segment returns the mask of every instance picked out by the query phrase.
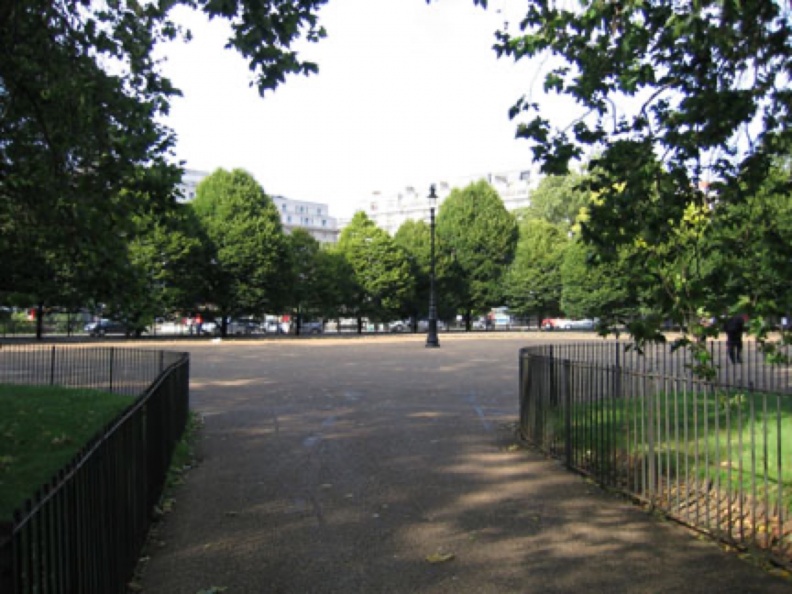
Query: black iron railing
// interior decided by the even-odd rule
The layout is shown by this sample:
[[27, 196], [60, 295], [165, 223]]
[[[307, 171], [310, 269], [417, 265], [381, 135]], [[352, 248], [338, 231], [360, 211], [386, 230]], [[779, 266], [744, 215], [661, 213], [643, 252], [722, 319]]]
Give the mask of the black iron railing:
[[189, 358], [188, 354], [124, 349], [57, 347], [5, 347], [0, 348], [0, 382], [90, 387], [121, 393], [141, 394], [121, 417], [110, 424], [64, 468], [16, 511], [11, 523], [0, 525], [0, 592], [12, 594], [45, 593], [104, 594], [125, 592], [150, 526], [153, 509], [161, 497], [173, 451], [186, 426], [189, 412]]
[[785, 564], [792, 565], [792, 387], [789, 366], [767, 365], [753, 343], [746, 344], [742, 365], [729, 362], [724, 343], [711, 344], [711, 354], [719, 369], [715, 381], [703, 381], [692, 375], [687, 353], [671, 353], [667, 345], [649, 346], [642, 354], [626, 350], [623, 342], [592, 342], [584, 344], [558, 344], [523, 348], [520, 353], [520, 428], [524, 437], [573, 468], [592, 476], [604, 485], [620, 489], [686, 523], [738, 545], [758, 549]]

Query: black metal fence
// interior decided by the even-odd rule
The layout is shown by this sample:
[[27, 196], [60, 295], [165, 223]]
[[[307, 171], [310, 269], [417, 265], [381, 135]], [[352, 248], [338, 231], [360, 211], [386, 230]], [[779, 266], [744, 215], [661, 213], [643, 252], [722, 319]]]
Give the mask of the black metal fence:
[[153, 511], [161, 496], [173, 451], [186, 426], [189, 413], [189, 354], [126, 349], [59, 347], [4, 347], [0, 348], [0, 383], [43, 384], [97, 388], [119, 393], [141, 394], [121, 417], [110, 424], [67, 465], [16, 512], [10, 524], [0, 525], [0, 592], [11, 594], [47, 593], [108, 594], [125, 592], [148, 532]]
[[649, 346], [643, 354], [626, 350], [624, 342], [591, 342], [583, 344], [561, 344], [530, 347], [520, 350], [520, 426], [523, 437], [564, 462], [567, 466], [592, 476], [602, 484], [630, 494], [678, 520], [734, 544], [759, 551], [788, 566], [792, 566], [792, 386], [789, 366], [768, 365], [753, 342], [747, 342], [741, 365], [729, 362], [724, 343], [714, 343], [709, 347], [720, 372], [714, 381], [700, 381], [690, 371], [689, 354], [682, 352], [671, 353], [666, 345]]

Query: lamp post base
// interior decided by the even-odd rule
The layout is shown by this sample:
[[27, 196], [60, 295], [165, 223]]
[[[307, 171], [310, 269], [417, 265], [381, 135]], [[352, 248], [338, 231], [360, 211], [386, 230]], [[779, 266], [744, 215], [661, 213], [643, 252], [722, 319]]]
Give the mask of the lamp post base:
[[428, 337], [425, 346], [427, 348], [439, 348], [440, 346], [439, 341], [437, 337], [431, 338], [433, 337]]
[[437, 332], [437, 320], [430, 318], [428, 322], [428, 328], [426, 344], [426, 348], [436, 348], [440, 347], [439, 340]]

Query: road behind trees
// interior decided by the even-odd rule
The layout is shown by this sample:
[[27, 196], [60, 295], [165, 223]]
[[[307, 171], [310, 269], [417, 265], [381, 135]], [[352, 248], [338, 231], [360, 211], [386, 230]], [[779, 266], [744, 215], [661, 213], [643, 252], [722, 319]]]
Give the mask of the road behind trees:
[[192, 406], [206, 419], [198, 449], [201, 461], [176, 492], [173, 510], [156, 532], [141, 584], [147, 594], [189, 594], [227, 587], [226, 593], [503, 593], [602, 592], [771, 593], [792, 591], [789, 584], [670, 523], [653, 518], [620, 498], [609, 495], [550, 460], [517, 445], [513, 431], [518, 412], [518, 349], [532, 341], [560, 339], [539, 335], [440, 336], [441, 349], [425, 349], [423, 336], [265, 340], [257, 342], [190, 343]]

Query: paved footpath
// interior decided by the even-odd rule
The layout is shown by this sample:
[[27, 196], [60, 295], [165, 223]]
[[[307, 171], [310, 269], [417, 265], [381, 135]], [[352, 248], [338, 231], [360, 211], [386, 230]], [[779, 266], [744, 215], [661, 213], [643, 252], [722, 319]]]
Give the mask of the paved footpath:
[[606, 493], [539, 454], [516, 446], [513, 429], [517, 414], [517, 355], [519, 347], [540, 339], [537, 335], [459, 337], [440, 334], [441, 349], [425, 349], [423, 335], [339, 340], [330, 338], [191, 344], [191, 405], [206, 418], [199, 445], [200, 463], [176, 492], [174, 508], [159, 528], [141, 581], [145, 594], [191, 594], [223, 591], [227, 594], [396, 593], [791, 593], [792, 586], [674, 524], [654, 518], [624, 500]]

